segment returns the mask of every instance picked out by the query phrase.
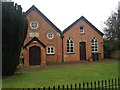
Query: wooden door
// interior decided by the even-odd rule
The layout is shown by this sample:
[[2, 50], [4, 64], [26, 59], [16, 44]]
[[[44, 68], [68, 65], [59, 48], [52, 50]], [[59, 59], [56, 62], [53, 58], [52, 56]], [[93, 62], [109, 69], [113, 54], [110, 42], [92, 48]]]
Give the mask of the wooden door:
[[80, 60], [86, 60], [86, 43], [84, 42], [80, 42]]
[[40, 65], [41, 61], [41, 57], [39, 56], [41, 56], [41, 52], [40, 47], [36, 46], [32, 46], [34, 47], [30, 47], [29, 52], [29, 64], [32, 65]]

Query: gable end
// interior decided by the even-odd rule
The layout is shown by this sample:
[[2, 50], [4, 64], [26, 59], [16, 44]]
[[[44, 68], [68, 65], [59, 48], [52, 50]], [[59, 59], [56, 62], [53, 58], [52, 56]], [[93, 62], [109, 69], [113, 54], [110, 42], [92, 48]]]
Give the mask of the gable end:
[[69, 26], [61, 33], [64, 34], [65, 33], [76, 24], [81, 20], [83, 20], [89, 25], [102, 36], [105, 35], [100, 31], [92, 24], [83, 16], [81, 16], [81, 17]]
[[33, 6], [26, 11], [26, 14], [28, 14], [32, 11], [36, 11], [41, 17], [49, 23], [49, 25], [51, 25], [55, 30], [61, 34], [61, 32], [49, 19], [40, 11], [33, 5]]

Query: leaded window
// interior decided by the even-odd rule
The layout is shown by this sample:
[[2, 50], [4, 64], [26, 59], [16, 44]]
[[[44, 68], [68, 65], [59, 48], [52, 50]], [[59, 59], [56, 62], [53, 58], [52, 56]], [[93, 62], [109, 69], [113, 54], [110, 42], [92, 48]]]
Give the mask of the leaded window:
[[55, 54], [55, 48], [52, 46], [48, 46], [47, 49], [47, 54]]
[[66, 52], [69, 53], [73, 53], [74, 51], [74, 43], [72, 39], [70, 38], [68, 38], [66, 44]]
[[91, 44], [92, 49], [92, 53], [94, 53], [98, 52], [98, 42], [96, 38], [93, 38]]

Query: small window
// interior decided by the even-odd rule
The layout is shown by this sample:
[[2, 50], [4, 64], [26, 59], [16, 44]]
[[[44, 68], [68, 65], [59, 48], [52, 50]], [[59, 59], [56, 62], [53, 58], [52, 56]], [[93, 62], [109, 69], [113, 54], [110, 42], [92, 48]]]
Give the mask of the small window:
[[80, 26], [80, 34], [83, 34], [84, 32], [84, 27], [82, 26]]
[[49, 46], [48, 48], [47, 46], [47, 54], [55, 54], [55, 48], [53, 46]]
[[33, 29], [37, 29], [38, 27], [38, 22], [34, 21], [33, 20], [30, 24], [31, 28]]
[[53, 33], [48, 33], [47, 36], [48, 39], [53, 39], [54, 35]]
[[73, 53], [74, 51], [74, 44], [71, 38], [69, 38], [68, 40], [67, 38], [66, 47], [66, 52], [69, 53]]

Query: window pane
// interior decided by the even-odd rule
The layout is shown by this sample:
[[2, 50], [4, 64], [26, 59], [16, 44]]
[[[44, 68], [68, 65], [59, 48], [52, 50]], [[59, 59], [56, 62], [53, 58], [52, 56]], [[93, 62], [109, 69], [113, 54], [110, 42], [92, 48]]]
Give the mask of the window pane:
[[67, 47], [69, 47], [69, 43], [67, 43]]
[[69, 52], [68, 48], [67, 51], [68, 52]]
[[71, 43], [73, 43], [72, 39], [70, 42]]
[[67, 40], [67, 44], [69, 44], [69, 40]]
[[83, 30], [83, 27], [81, 25], [80, 30]]
[[48, 33], [47, 36], [50, 40], [51, 39], [54, 37], [54, 34], [52, 33]]
[[69, 50], [69, 47], [67, 47], [67, 50]]
[[74, 49], [73, 45], [74, 47], [73, 43], [74, 44], [72, 40], [69, 38], [66, 43], [66, 52], [70, 52], [68, 53], [73, 52], [73, 47]]
[[71, 49], [71, 52], [73, 52], [73, 49]]
[[47, 49], [50, 51], [50, 48]]
[[97, 46], [93, 47], [96, 48], [97, 48]]
[[51, 51], [51, 53], [54, 53], [54, 51]]
[[73, 50], [73, 47], [70, 48]]
[[50, 51], [47, 52], [50, 53]]

